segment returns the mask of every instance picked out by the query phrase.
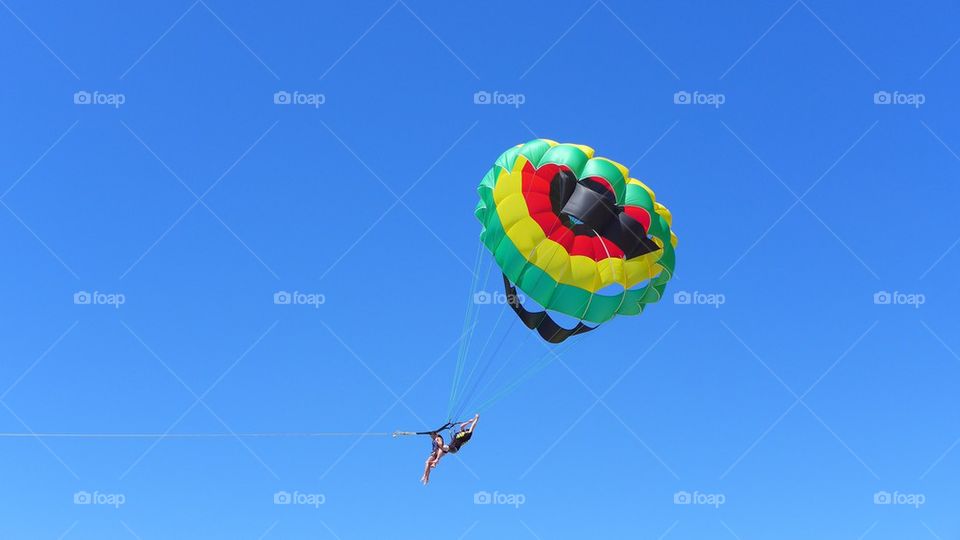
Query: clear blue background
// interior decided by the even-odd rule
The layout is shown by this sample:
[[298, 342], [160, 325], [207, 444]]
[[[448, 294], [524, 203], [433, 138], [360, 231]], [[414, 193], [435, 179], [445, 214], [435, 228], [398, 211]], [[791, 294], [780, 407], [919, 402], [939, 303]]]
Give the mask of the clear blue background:
[[[536, 136], [591, 145], [647, 181], [674, 213], [679, 273], [659, 305], [576, 340], [542, 373], [486, 411], [467, 451], [443, 461], [426, 489], [417, 483], [428, 448], [426, 439], [352, 436], [309, 439], [119, 440], [0, 439], [1, 538], [538, 538], [957, 538], [960, 422], [957, 293], [960, 178], [958, 7], [951, 2], [660, 2], [244, 2], [64, 3], [0, 1], [0, 254], [0, 432], [379, 432], [443, 423], [476, 256], [475, 185], [502, 150]], [[547, 350], [514, 326], [497, 356], [518, 355], [501, 376], [508, 381]], [[481, 308], [469, 366], [486, 337], [508, 328], [502, 305]], [[273, 305], [278, 290], [324, 294], [322, 307]], [[80, 290], [125, 294], [121, 308], [72, 303]], [[279, 90], [324, 94], [321, 107], [273, 104]], [[121, 508], [73, 504], [79, 491], [124, 494]], [[673, 104], [677, 91], [724, 94], [722, 107]], [[122, 93], [123, 106], [75, 105], [77, 91]], [[924, 94], [923, 106], [875, 105], [877, 91]], [[274, 505], [273, 493], [323, 493], [323, 506]], [[925, 295], [923, 306], [874, 304], [878, 290]], [[521, 107], [474, 104], [477, 91], [524, 95]], [[677, 291], [723, 294], [723, 306], [675, 304]], [[875, 492], [923, 495], [921, 507], [873, 504]], [[673, 504], [681, 491], [723, 495], [721, 507]], [[522, 495], [522, 506], [473, 504], [481, 491]], [[496, 274], [478, 288], [497, 290]]]

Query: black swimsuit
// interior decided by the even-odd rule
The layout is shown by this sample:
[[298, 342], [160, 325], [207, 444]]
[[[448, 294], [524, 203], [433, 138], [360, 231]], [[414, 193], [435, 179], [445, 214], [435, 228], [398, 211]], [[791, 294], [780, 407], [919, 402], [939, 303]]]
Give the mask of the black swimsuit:
[[458, 452], [461, 447], [469, 441], [472, 436], [472, 431], [460, 431], [454, 435], [453, 439], [449, 446], [449, 453], [454, 453]]

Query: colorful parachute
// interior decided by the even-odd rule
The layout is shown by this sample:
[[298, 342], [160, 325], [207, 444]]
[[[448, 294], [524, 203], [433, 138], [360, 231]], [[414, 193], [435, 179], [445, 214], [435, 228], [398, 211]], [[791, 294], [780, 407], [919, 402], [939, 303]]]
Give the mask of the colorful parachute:
[[[503, 152], [478, 186], [480, 201], [474, 213], [483, 225], [481, 241], [490, 250], [502, 272], [508, 302], [526, 326], [537, 331], [545, 340], [555, 343], [590, 330], [617, 315], [638, 315], [648, 303], [658, 302], [674, 271], [676, 238], [670, 230], [672, 218], [666, 207], [656, 202], [653, 190], [630, 176], [626, 167], [608, 159], [594, 156], [594, 150], [587, 146], [537, 139]], [[573, 328], [565, 328], [550, 315], [558, 312], [577, 320]], [[529, 309], [518, 300], [517, 289], [541, 307]]]

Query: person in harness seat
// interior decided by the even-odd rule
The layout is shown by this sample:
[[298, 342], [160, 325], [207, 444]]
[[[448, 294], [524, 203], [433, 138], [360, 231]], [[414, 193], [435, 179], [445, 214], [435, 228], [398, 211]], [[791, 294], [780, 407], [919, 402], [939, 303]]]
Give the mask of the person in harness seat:
[[[428, 484], [431, 471], [437, 466], [441, 458], [448, 453], [453, 454], [459, 452], [462, 448], [472, 437], [474, 431], [479, 419], [479, 414], [476, 414], [473, 418], [458, 425], [453, 423], [448, 423], [434, 431], [419, 433], [431, 436], [432, 444], [431, 452], [425, 464], [424, 472], [420, 480], [424, 485]], [[456, 427], [457, 429], [453, 434], [449, 444], [445, 444], [443, 437], [440, 432], [446, 429], [450, 429]]]

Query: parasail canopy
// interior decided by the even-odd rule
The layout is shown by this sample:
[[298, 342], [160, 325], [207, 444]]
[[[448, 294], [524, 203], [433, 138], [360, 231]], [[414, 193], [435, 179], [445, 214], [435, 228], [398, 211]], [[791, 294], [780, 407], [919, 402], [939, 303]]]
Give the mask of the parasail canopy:
[[[657, 202], [652, 188], [630, 176], [626, 167], [606, 158], [594, 156], [594, 149], [583, 145], [558, 143], [548, 139], [536, 139], [503, 152], [478, 186], [480, 201], [474, 213], [483, 226], [481, 241], [493, 255], [503, 275], [509, 304], [528, 328], [535, 329], [545, 340], [555, 343], [590, 330], [616, 316], [641, 314], [647, 304], [658, 302], [674, 272], [676, 237], [671, 231], [672, 216], [666, 207]], [[574, 327], [565, 327], [556, 321], [555, 313], [575, 319]], [[519, 300], [521, 294], [538, 307], [530, 309]]]

